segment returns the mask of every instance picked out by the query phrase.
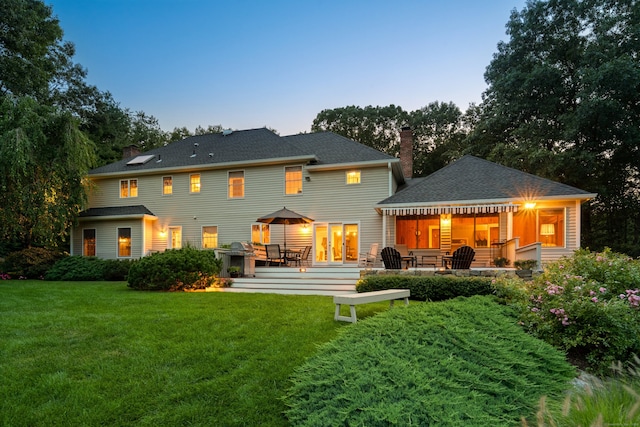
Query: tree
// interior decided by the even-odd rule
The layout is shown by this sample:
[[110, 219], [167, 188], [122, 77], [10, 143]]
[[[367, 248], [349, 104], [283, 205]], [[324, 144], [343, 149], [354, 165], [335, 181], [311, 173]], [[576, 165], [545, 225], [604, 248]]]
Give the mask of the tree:
[[86, 182], [84, 178], [94, 161], [94, 147], [84, 134], [78, 130], [77, 121], [69, 112], [61, 112], [58, 108], [40, 105], [31, 97], [13, 98], [6, 96], [0, 100], [0, 198], [0, 236], [4, 245], [0, 251], [33, 246], [57, 247], [64, 241], [69, 227], [86, 199]]
[[398, 106], [378, 107], [368, 106], [364, 108], [353, 106], [321, 111], [316, 117], [310, 130], [315, 131], [331, 131], [393, 156], [399, 155], [400, 133], [401, 128], [408, 125], [414, 131], [414, 176], [422, 176], [430, 174], [450, 162], [461, 149], [460, 144], [466, 135], [462, 113], [454, 103], [441, 103], [436, 101], [418, 110], [408, 113]]
[[637, 192], [640, 157], [640, 4], [635, 0], [537, 0], [528, 2], [523, 11], [513, 11], [507, 26], [509, 41], [501, 43], [484, 76], [489, 86], [485, 93], [477, 126], [468, 140], [469, 151], [495, 161], [598, 193], [598, 198], [587, 210], [585, 218], [584, 243], [598, 249], [606, 244], [624, 252], [635, 249], [637, 255], [640, 241], [640, 224], [637, 213], [640, 203]]

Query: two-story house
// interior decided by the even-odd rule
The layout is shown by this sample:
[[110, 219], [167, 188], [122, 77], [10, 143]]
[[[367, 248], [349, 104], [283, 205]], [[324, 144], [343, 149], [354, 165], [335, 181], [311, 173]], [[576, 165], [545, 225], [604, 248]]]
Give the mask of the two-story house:
[[[88, 174], [93, 184], [88, 208], [80, 214], [79, 225], [72, 230], [71, 253], [109, 258], [139, 258], [151, 252], [180, 247], [188, 243], [199, 248], [213, 248], [236, 241], [259, 243], [282, 243], [285, 238], [289, 247], [312, 246], [311, 259], [314, 266], [356, 264], [359, 253], [366, 252], [374, 242], [382, 246], [405, 245], [417, 255], [443, 255], [463, 245], [472, 246], [476, 252], [474, 267], [489, 266], [495, 257], [504, 256], [510, 259], [535, 259], [542, 262], [559, 258], [580, 247], [580, 205], [596, 195], [579, 189], [467, 155], [427, 177], [411, 179], [413, 134], [405, 128], [401, 133], [401, 159], [396, 158], [330, 132], [316, 133], [281, 137], [264, 128], [191, 137], [93, 170]], [[284, 207], [314, 219], [311, 224], [282, 226], [257, 223], [258, 218]]]

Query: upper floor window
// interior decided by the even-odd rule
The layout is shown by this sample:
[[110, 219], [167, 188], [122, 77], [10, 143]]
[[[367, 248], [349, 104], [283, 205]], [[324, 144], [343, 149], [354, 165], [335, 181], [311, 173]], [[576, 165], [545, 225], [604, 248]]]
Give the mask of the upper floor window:
[[199, 193], [201, 188], [201, 185], [200, 174], [191, 174], [190, 177], [190, 193]]
[[217, 248], [218, 246], [218, 226], [202, 226], [202, 248], [206, 249]]
[[294, 166], [292, 167], [285, 167], [285, 194], [289, 195], [298, 194], [302, 194], [302, 166]]
[[172, 181], [172, 177], [170, 176], [167, 176], [163, 177], [163, 195], [171, 195], [172, 193], [172, 186], [173, 188]]
[[346, 174], [346, 184], [360, 184], [361, 182], [361, 171], [359, 170], [355, 170], [351, 171], [347, 171]]
[[130, 179], [126, 180], [120, 180], [120, 198], [138, 197], [138, 188], [137, 179]]
[[228, 173], [228, 198], [244, 198], [244, 171], [234, 171]]

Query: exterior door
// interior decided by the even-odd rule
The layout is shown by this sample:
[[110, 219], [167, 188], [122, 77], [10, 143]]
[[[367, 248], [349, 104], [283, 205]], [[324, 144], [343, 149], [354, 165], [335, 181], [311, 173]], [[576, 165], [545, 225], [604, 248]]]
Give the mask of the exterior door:
[[359, 248], [359, 228], [358, 224], [335, 223], [314, 223], [314, 250], [313, 254], [314, 264], [319, 265], [341, 265], [347, 263], [357, 263]]

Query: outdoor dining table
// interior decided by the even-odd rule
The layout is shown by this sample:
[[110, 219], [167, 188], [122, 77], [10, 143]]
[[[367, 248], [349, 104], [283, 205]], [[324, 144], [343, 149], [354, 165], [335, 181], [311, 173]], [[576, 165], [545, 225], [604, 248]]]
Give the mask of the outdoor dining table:
[[297, 261], [299, 260], [301, 255], [301, 251], [296, 249], [286, 249], [284, 254], [285, 258], [285, 263], [288, 264], [290, 260], [291, 261]]

